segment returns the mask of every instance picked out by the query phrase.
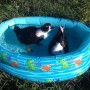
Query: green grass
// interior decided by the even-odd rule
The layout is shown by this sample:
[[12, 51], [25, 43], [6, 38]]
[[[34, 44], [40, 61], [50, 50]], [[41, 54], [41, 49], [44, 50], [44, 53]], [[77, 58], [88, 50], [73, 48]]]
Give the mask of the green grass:
[[25, 16], [39, 16], [37, 15], [42, 16], [46, 16], [61, 17], [68, 18], [80, 21], [85, 23], [89, 25], [90, 25], [90, 0], [42, 0], [44, 1], [40, 0], [0, 0], [0, 20], [7, 18], [9, 18], [9, 19], [14, 17]]
[[[10, 19], [15, 17], [26, 16], [45, 16], [60, 17], [67, 18], [83, 22], [84, 23], [89, 26], [90, 26], [90, 0], [0, 0], [0, 21], [2, 21], [4, 19]], [[90, 71], [89, 69], [86, 73], [79, 77], [75, 78], [75, 79], [62, 82], [51, 83], [47, 84], [31, 82], [19, 79], [15, 77], [9, 75], [2, 71], [0, 71], [0, 90], [90, 90]]]
[[48, 83], [44, 84], [46, 83], [42, 83], [38, 82], [39, 83], [34, 82], [30, 82], [25, 80], [19, 79], [15, 77], [9, 75], [2, 71], [0, 71], [0, 90], [90, 90], [90, 85], [89, 87], [90, 83], [90, 71], [89, 69], [86, 73], [78, 77], [71, 80], [60, 82]]

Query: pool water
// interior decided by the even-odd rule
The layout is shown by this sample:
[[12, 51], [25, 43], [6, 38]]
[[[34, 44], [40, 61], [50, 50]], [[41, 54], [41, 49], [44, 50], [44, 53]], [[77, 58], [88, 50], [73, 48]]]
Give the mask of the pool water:
[[[27, 52], [26, 47], [26, 45], [21, 44], [18, 40], [16, 36], [16, 35], [13, 30], [13, 26], [11, 27], [9, 27], [3, 34], [0, 38], [0, 47], [1, 47], [15, 54], [20, 54], [34, 56], [49, 56], [48, 50], [48, 46], [50, 42], [58, 30], [58, 28], [57, 27], [49, 33], [48, 38], [44, 39], [46, 40], [41, 41], [41, 45], [34, 45], [36, 44], [29, 45], [30, 49], [34, 50], [32, 51], [34, 52]], [[69, 47], [69, 52], [67, 53], [75, 51], [78, 47], [79, 49], [80, 43], [81, 45], [82, 40], [78, 40], [78, 38], [74, 35], [73, 35], [70, 33], [69, 33], [67, 29], [65, 29], [66, 35], [68, 41]]]

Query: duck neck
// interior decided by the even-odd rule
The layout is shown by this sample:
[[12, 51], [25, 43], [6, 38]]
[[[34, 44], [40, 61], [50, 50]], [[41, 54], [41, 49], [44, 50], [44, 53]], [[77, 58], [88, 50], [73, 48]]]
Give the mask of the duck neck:
[[44, 36], [45, 39], [48, 35], [48, 32], [45, 32], [40, 29], [38, 29], [36, 33], [36, 36], [39, 37]]

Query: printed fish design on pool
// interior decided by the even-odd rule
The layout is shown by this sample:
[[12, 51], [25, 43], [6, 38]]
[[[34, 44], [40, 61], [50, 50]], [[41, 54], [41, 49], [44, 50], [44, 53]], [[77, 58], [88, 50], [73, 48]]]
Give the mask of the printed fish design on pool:
[[90, 50], [90, 45], [88, 48], [89, 52]]
[[40, 67], [41, 66], [41, 62], [40, 61], [36, 63], [36, 66]]
[[51, 79], [46, 79], [45, 81], [46, 83], [50, 83], [54, 81]]
[[76, 60], [74, 64], [76, 65], [74, 66], [79, 66], [82, 62], [82, 58], [80, 58]]
[[11, 57], [7, 57], [7, 60], [10, 61], [11, 59]]
[[11, 65], [15, 67], [18, 67], [18, 62], [13, 62], [15, 61], [11, 62]]
[[47, 66], [43, 66], [42, 69], [44, 71], [50, 71], [50, 65], [45, 65]]
[[61, 58], [60, 61], [59, 61], [62, 66], [62, 69], [66, 69], [70, 66], [69, 65], [66, 59], [65, 58]]
[[3, 63], [5, 63], [7, 59], [6, 58], [6, 52], [2, 51], [0, 54], [0, 57]]
[[35, 65], [33, 60], [29, 59], [27, 61], [28, 69], [31, 70], [35, 70]]
[[79, 75], [77, 76], [81, 76], [83, 73], [83, 72], [81, 72], [77, 74]]

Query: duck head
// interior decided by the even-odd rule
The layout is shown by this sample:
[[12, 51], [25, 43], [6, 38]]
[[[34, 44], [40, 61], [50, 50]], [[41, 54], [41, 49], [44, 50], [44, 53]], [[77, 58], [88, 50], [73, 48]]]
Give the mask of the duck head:
[[53, 28], [50, 23], [47, 23], [45, 24], [41, 27], [42, 32], [43, 31], [44, 32], [48, 32], [52, 30]]

